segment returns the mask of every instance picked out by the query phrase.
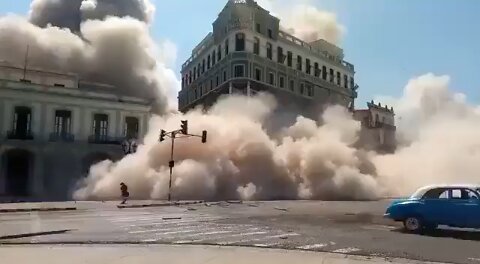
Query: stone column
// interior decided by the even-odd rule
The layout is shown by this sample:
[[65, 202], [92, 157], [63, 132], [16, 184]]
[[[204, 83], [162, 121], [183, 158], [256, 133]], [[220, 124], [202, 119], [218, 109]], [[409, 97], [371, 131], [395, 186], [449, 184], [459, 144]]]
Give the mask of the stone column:
[[34, 197], [39, 198], [44, 198], [45, 195], [44, 190], [44, 177], [46, 177], [44, 169], [44, 161], [45, 163], [44, 156], [45, 154], [43, 150], [39, 150], [39, 151], [34, 152], [34, 154], [32, 162], [33, 167], [31, 170], [31, 175], [30, 179], [31, 185], [31, 191]]

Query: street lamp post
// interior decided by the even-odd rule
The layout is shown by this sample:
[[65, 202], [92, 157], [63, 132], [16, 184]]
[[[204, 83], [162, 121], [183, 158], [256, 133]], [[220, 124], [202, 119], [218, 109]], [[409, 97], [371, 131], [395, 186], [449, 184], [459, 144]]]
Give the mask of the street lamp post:
[[[171, 200], [172, 178], [173, 170], [175, 164], [174, 159], [174, 150], [175, 140], [177, 139], [191, 137], [197, 137], [201, 138], [203, 144], [207, 142], [207, 132], [206, 130], [202, 131], [202, 135], [189, 134], [188, 131], [188, 120], [183, 120], [185, 121], [181, 121], [181, 129], [168, 132], [162, 129], [160, 135], [159, 142], [163, 142], [167, 136], [171, 138], [171, 149], [169, 165], [169, 182], [168, 201], [172, 201]], [[178, 135], [183, 135], [179, 137]]]

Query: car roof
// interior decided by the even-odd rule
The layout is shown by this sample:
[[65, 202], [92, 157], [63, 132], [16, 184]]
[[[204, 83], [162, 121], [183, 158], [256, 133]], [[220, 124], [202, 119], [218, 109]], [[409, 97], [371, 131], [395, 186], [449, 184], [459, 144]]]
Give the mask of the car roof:
[[411, 197], [414, 198], [421, 198], [427, 192], [433, 189], [442, 188], [466, 188], [471, 189], [480, 190], [480, 184], [436, 184], [434, 185], [430, 185], [419, 188]]

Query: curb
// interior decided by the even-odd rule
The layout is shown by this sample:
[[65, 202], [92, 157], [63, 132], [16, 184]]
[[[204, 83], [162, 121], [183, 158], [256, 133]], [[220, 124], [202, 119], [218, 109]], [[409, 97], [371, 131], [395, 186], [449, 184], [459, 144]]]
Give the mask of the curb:
[[15, 209], [0, 209], [0, 213], [6, 213], [25, 212], [37, 212], [56, 211], [73, 211], [78, 209], [75, 207], [67, 207], [65, 208], [33, 208]]
[[116, 206], [120, 209], [135, 208], [156, 207], [177, 206], [188, 205], [201, 204], [205, 202], [203, 201], [192, 201], [190, 202], [169, 202], [159, 203], [149, 204], [129, 205], [118, 205]]

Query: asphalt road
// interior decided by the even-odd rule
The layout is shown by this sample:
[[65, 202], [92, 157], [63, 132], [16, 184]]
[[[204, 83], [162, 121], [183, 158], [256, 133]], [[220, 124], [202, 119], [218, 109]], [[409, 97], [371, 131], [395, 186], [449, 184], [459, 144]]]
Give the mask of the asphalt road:
[[480, 231], [441, 230], [432, 235], [417, 235], [403, 233], [401, 225], [382, 218], [385, 209], [390, 201], [363, 202], [277, 201], [279, 202], [267, 202], [202, 204], [193, 206], [125, 209], [118, 209], [112, 204], [90, 203], [76, 211], [62, 212], [40, 212], [0, 214], [0, 236], [53, 231], [58, 231], [54, 234], [10, 239], [0, 239], [0, 243], [76, 244], [97, 243], [107, 243], [186, 244], [194, 244], [261, 247], [331, 252], [391, 258], [404, 258], [417, 260], [459, 263], [480, 263]]

